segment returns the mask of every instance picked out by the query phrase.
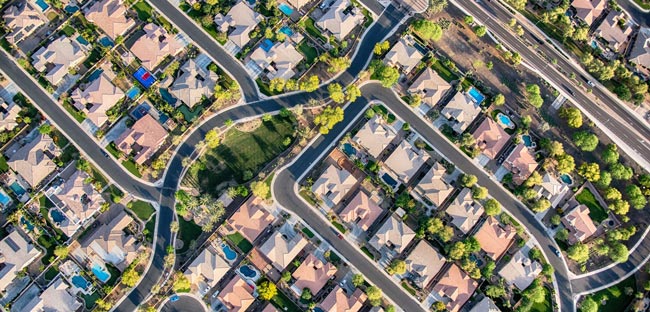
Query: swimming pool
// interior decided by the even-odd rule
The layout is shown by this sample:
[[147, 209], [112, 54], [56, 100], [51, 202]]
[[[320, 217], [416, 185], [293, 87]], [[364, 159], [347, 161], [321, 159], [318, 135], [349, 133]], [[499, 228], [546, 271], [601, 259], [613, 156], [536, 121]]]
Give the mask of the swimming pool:
[[64, 8], [64, 9], [67, 13], [72, 14], [73, 14], [79, 10], [80, 9], [76, 6], [72, 5], [69, 5]]
[[159, 91], [163, 100], [173, 106], [176, 104], [177, 100], [166, 88], [159, 88]]
[[510, 129], [514, 129], [515, 127], [515, 125], [509, 117], [502, 113], [498, 113], [496, 117], [497, 117], [497, 121], [505, 128]]
[[273, 46], [274, 45], [272, 41], [268, 39], [264, 39], [260, 45], [260, 46], [265, 52], [269, 52]]
[[156, 79], [152, 74], [143, 67], [140, 67], [134, 72], [133, 77], [139, 82], [146, 88], [150, 87], [155, 83]]
[[79, 43], [85, 45], [89, 45], [89, 42], [84, 38], [80, 35], [75, 39], [79, 42]]
[[87, 80], [90, 82], [91, 82], [96, 79], [100, 77], [100, 76], [103, 72], [103, 70], [101, 69], [97, 69], [89, 75]]
[[532, 140], [530, 136], [531, 135], [522, 135], [522, 140], [525, 146], [527, 147], [531, 147], [532, 145]]
[[221, 248], [226, 258], [226, 260], [230, 261], [234, 261], [236, 259], [237, 255], [237, 253], [228, 245], [224, 243], [222, 243], [221, 246]]
[[282, 26], [279, 31], [289, 37], [293, 36], [293, 31], [290, 27], [286, 26]]
[[114, 46], [114, 44], [112, 40], [108, 37], [107, 36], [100, 38], [99, 41], [100, 44], [105, 47], [110, 47]]
[[468, 92], [468, 93], [474, 100], [477, 105], [479, 105], [485, 100], [485, 96], [478, 91], [475, 87], [471, 87]]
[[6, 207], [11, 201], [11, 199], [8, 195], [4, 190], [0, 189], [0, 203], [3, 207], [7, 208]]
[[572, 179], [569, 175], [565, 174], [559, 175], [562, 182], [568, 185], [572, 185], [573, 183]]
[[593, 49], [597, 49], [598, 47], [597, 42], [594, 40], [591, 41], [591, 46]]
[[288, 5], [285, 3], [280, 3], [278, 6], [279, 10], [286, 15], [289, 16], [293, 13], [293, 9]]
[[71, 278], [71, 280], [72, 284], [78, 288], [83, 290], [87, 290], [91, 288], [89, 287], [92, 287], [92, 283], [88, 282], [85, 278], [79, 275], [76, 275]]
[[26, 193], [26, 190], [16, 181], [15, 181], [8, 187], [19, 197]]
[[240, 267], [240, 272], [245, 276], [251, 278], [255, 277], [257, 274], [257, 272], [249, 266], [247, 265], [245, 265]]
[[131, 114], [134, 118], [138, 120], [147, 114], [151, 108], [149, 104], [145, 102], [143, 102], [134, 109], [131, 113]]
[[131, 87], [126, 93], [127, 97], [132, 100], [134, 100], [140, 93], [140, 89], [135, 86]]
[[49, 10], [49, 5], [43, 0], [36, 0], [35, 3], [37, 5], [41, 8], [42, 12], [45, 12], [48, 8]]
[[350, 143], [346, 143], [342, 145], [342, 148], [343, 152], [349, 156], [355, 156], [357, 152], [357, 151]]
[[384, 173], [382, 176], [382, 180], [386, 183], [392, 188], [394, 189], [397, 185], [399, 183], [391, 177], [388, 173]]
[[58, 224], [66, 220], [66, 219], [65, 215], [58, 209], [54, 208], [50, 210], [50, 215], [52, 219], [52, 221]]
[[94, 263], [91, 269], [91, 270], [96, 277], [103, 283], [105, 283], [110, 279], [111, 275], [103, 268], [99, 265]]
[[21, 219], [21, 223], [26, 227], [28, 231], [33, 231], [34, 229], [34, 225], [28, 220], [23, 217], [25, 216], [22, 216]]

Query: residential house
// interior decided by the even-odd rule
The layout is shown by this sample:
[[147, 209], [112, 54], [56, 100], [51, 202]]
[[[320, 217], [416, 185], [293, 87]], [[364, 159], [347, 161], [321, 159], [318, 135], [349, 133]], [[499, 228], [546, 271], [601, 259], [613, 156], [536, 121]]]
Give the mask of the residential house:
[[382, 213], [383, 209], [372, 199], [362, 191], [359, 191], [347, 204], [343, 210], [339, 213], [339, 217], [347, 224], [356, 226], [362, 230], [367, 231]]
[[107, 111], [121, 100], [124, 96], [124, 92], [113, 84], [107, 74], [103, 73], [97, 78], [86, 85], [82, 85], [73, 91], [71, 95], [73, 103], [77, 110], [83, 112], [86, 116], [95, 126], [100, 127], [109, 120], [107, 115]]
[[70, 286], [64, 282], [60, 276], [53, 280], [49, 285], [39, 296], [35, 296], [23, 307], [23, 311], [46, 311], [69, 312], [75, 312], [81, 308], [82, 304], [77, 298], [76, 296], [71, 293]]
[[311, 1], [307, 0], [287, 0], [288, 3], [295, 8], [298, 9], [302, 8], [305, 5]]
[[380, 156], [384, 149], [392, 142], [396, 135], [393, 129], [387, 126], [380, 115], [376, 115], [368, 121], [355, 135], [352, 139], [355, 143], [363, 147], [370, 155], [376, 159]]
[[369, 244], [378, 251], [386, 250], [391, 253], [400, 254], [415, 237], [415, 233], [409, 226], [405, 224], [394, 214], [386, 220], [371, 239], [369, 240]]
[[516, 229], [511, 225], [503, 225], [494, 217], [489, 217], [483, 224], [474, 236], [479, 243], [482, 249], [491, 259], [496, 261], [505, 253], [512, 243], [516, 234]]
[[524, 254], [523, 250], [520, 250], [515, 253], [511, 260], [499, 271], [499, 275], [503, 277], [508, 285], [513, 285], [520, 290], [526, 289], [542, 271], [542, 266], [539, 262], [531, 260], [528, 255]]
[[22, 108], [12, 101], [11, 103], [5, 103], [4, 99], [0, 98], [0, 131], [10, 131], [14, 129], [18, 124], [17, 119]]
[[210, 97], [214, 93], [214, 88], [219, 77], [216, 73], [207, 69], [207, 68], [198, 66], [194, 59], [190, 59], [180, 68], [181, 74], [174, 81], [173, 85], [169, 88], [169, 92], [175, 97], [191, 108], [197, 103], [198, 103], [204, 98]]
[[501, 311], [498, 307], [489, 297], [484, 297], [482, 300], [475, 304], [469, 312], [501, 312]]
[[340, 169], [335, 165], [331, 163], [314, 183], [311, 189], [314, 194], [324, 202], [327, 206], [331, 208], [338, 204], [343, 198], [354, 186], [357, 182], [357, 179], [345, 169]]
[[200, 295], [204, 295], [220, 281], [228, 272], [231, 268], [230, 264], [220, 256], [217, 253], [212, 246], [207, 246], [199, 255], [187, 268], [184, 273], [192, 285], [192, 289], [196, 287]]
[[594, 35], [601, 38], [609, 43], [609, 48], [615, 52], [619, 51], [622, 45], [627, 41], [633, 30], [631, 23], [626, 22], [625, 17], [625, 13], [612, 10], [606, 17], [594, 33]]
[[583, 21], [588, 25], [591, 25], [602, 13], [605, 10], [606, 2], [605, 0], [573, 0], [570, 5], [574, 8], [576, 12], [575, 16]]
[[9, 32], [5, 37], [9, 43], [18, 44], [27, 37], [31, 35], [34, 31], [47, 22], [47, 18], [43, 15], [41, 11], [35, 8], [31, 2], [26, 0], [21, 0], [8, 7], [3, 14], [4, 23]]
[[254, 242], [259, 235], [273, 222], [274, 218], [261, 204], [262, 199], [252, 197], [239, 207], [239, 209], [227, 220], [227, 224], [235, 231], [240, 233], [245, 238], [251, 242]]
[[446, 175], [446, 169], [440, 162], [436, 162], [432, 167], [414, 188], [415, 193], [432, 203], [436, 207], [440, 207], [448, 196], [454, 191], [454, 187], [446, 182], [444, 178]]
[[134, 153], [134, 161], [138, 164], [142, 164], [152, 156], [164, 142], [168, 135], [167, 131], [150, 114], [146, 114], [134, 123], [132, 127], [124, 132], [115, 142], [116, 147], [121, 151], [128, 155]]
[[650, 28], [645, 27], [641, 27], [638, 32], [638, 34], [634, 43], [630, 50], [628, 57], [629, 61], [643, 68], [650, 69]]
[[68, 72], [73, 69], [84, 60], [87, 55], [86, 49], [78, 42], [62, 35], [47, 45], [41, 47], [31, 55], [32, 64], [37, 71], [44, 73], [44, 78], [54, 85], [58, 85]]
[[17, 150], [7, 162], [8, 166], [17, 173], [33, 188], [40, 184], [45, 178], [57, 169], [57, 165], [52, 161], [62, 152], [49, 135], [39, 134], [34, 139]]
[[414, 69], [424, 56], [422, 54], [419, 50], [414, 47], [413, 37], [407, 36], [400, 39], [387, 53], [383, 61], [390, 66], [398, 67], [403, 73], [408, 74]]
[[429, 155], [422, 150], [416, 149], [407, 141], [403, 139], [384, 163], [389, 173], [404, 183], [408, 183], [418, 171], [421, 166], [429, 159]]
[[421, 289], [426, 289], [433, 278], [442, 268], [446, 262], [445, 256], [443, 256], [425, 240], [421, 240], [411, 252], [405, 260], [408, 276]]
[[127, 5], [120, 0], [104, 0], [93, 3], [94, 4], [85, 10], [85, 16], [87, 20], [95, 24], [105, 32], [108, 36], [114, 40], [119, 36], [123, 35], [135, 25], [135, 21], [127, 16]]
[[568, 240], [571, 245], [579, 242], [583, 242], [597, 232], [597, 228], [593, 221], [589, 215], [590, 211], [586, 205], [581, 204], [568, 211], [564, 217], [561, 220], [564, 226], [569, 232], [569, 236]]
[[255, 297], [253, 295], [254, 287], [246, 283], [239, 275], [235, 275], [231, 281], [219, 292], [217, 298], [223, 305], [226, 311], [231, 312], [244, 311], [255, 301]]
[[534, 155], [530, 149], [523, 144], [518, 144], [502, 164], [503, 167], [512, 173], [512, 179], [515, 184], [520, 185], [534, 172], [538, 165]]
[[336, 266], [329, 262], [324, 262], [317, 258], [314, 254], [310, 253], [302, 262], [300, 266], [294, 271], [292, 275], [296, 281], [291, 288], [299, 297], [305, 288], [309, 289], [312, 294], [317, 294], [335, 274], [337, 270]]
[[99, 211], [103, 203], [105, 202], [100, 193], [94, 188], [93, 184], [87, 182], [89, 176], [85, 171], [77, 170], [61, 184], [54, 186], [47, 190], [45, 194], [55, 206], [56, 210], [50, 210], [51, 218], [55, 222], [57, 227], [61, 229], [66, 236], [71, 237], [81, 227], [91, 219], [93, 215]]
[[226, 15], [218, 14], [215, 16], [214, 20], [217, 25], [217, 30], [228, 35], [229, 44], [233, 45], [236, 48], [235, 53], [242, 49], [250, 40], [249, 33], [263, 20], [263, 16], [256, 12], [243, 1], [240, 1], [234, 5]]
[[133, 54], [140, 60], [142, 65], [149, 71], [153, 70], [155, 66], [165, 59], [169, 55], [174, 56], [180, 52], [185, 46], [177, 39], [175, 35], [167, 33], [167, 31], [161, 27], [150, 22], [143, 27], [145, 34], [137, 39], [130, 49]]
[[469, 233], [470, 231], [479, 220], [484, 211], [484, 209], [481, 204], [473, 199], [470, 188], [464, 188], [450, 204], [447, 208], [446, 212], [452, 219], [451, 223], [465, 234]]
[[433, 289], [433, 293], [439, 297], [441, 301], [445, 303], [447, 310], [451, 312], [458, 312], [462, 307], [470, 298], [478, 286], [477, 282], [469, 277], [469, 275], [460, 269], [456, 264], [452, 264], [440, 279]]
[[490, 159], [495, 159], [499, 153], [510, 139], [510, 135], [498, 124], [492, 118], [485, 118], [483, 122], [478, 127], [473, 134], [477, 147], [483, 156]]
[[338, 0], [331, 5], [328, 11], [323, 14], [319, 20], [315, 23], [318, 27], [332, 35], [339, 41], [341, 41], [346, 38], [349, 33], [358, 25], [362, 24], [364, 20], [364, 16], [359, 8], [355, 6], [349, 9], [352, 5], [351, 0]]
[[281, 231], [277, 231], [261, 246], [259, 248], [260, 253], [267, 257], [275, 268], [281, 271], [289, 264], [308, 243], [309, 242], [297, 233], [293, 233], [293, 235], [287, 235], [287, 233], [282, 233]]
[[565, 196], [569, 190], [568, 185], [560, 181], [549, 173], [545, 173], [542, 177], [542, 183], [534, 186], [534, 190], [537, 192], [539, 197], [543, 197], [547, 199], [551, 202], [551, 207], [553, 208], [557, 207], [560, 202]]
[[6, 235], [0, 242], [0, 291], [6, 290], [7, 288], [22, 270], [35, 260], [41, 253], [31, 242], [22, 235], [19, 230], [15, 229], [14, 231]]
[[337, 284], [334, 289], [327, 295], [319, 305], [321, 311], [326, 312], [356, 312], [360, 310], [367, 298], [367, 295], [359, 289], [355, 289], [353, 293], [349, 295]]
[[266, 71], [266, 77], [269, 79], [280, 78], [284, 80], [292, 78], [296, 73], [294, 69], [303, 59], [303, 55], [296, 50], [294, 44], [289, 40], [279, 41], [274, 44], [266, 38], [263, 43], [256, 49], [252, 52], [249, 58], [253, 61], [258, 68], [260, 73]]
[[422, 103], [432, 108], [438, 103], [446, 92], [451, 89], [451, 85], [437, 74], [431, 67], [427, 67], [409, 87], [408, 92], [412, 95], [419, 95]]
[[481, 111], [480, 107], [474, 103], [473, 99], [469, 94], [462, 92], [457, 92], [445, 107], [441, 110], [441, 115], [454, 123], [452, 127], [455, 132], [460, 133], [464, 132], [467, 127], [471, 124]]

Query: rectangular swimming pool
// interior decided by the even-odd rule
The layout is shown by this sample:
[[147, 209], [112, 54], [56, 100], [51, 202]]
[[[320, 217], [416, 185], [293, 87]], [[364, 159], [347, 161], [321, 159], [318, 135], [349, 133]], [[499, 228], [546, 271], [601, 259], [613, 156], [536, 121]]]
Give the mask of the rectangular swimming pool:
[[26, 190], [16, 181], [15, 181], [8, 187], [19, 197], [26, 193]]
[[284, 3], [280, 3], [278, 6], [279, 10], [286, 15], [289, 16], [293, 13], [293, 10], [288, 4]]
[[45, 12], [50, 6], [43, 0], [36, 0], [35, 3], [35, 4], [41, 8], [42, 12]]
[[471, 87], [468, 92], [469, 95], [473, 98], [477, 105], [479, 105], [485, 100], [485, 96], [478, 91], [475, 87]]
[[94, 275], [103, 283], [105, 283], [110, 279], [111, 275], [103, 268], [99, 265], [98, 264], [94, 264], [91, 269]]
[[11, 201], [11, 199], [8, 195], [4, 190], [0, 189], [0, 203], [3, 207], [7, 208], [6, 207]]

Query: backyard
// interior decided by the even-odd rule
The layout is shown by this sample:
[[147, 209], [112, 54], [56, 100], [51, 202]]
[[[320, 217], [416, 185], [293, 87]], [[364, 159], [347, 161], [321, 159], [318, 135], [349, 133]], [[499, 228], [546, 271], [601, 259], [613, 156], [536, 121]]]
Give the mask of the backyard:
[[197, 225], [192, 221], [186, 221], [183, 217], [178, 217], [179, 223], [178, 239], [183, 240], [183, 245], [178, 251], [178, 253], [182, 253], [188, 250], [190, 246], [190, 242], [197, 239], [202, 233], [201, 227]]
[[235, 233], [227, 235], [227, 238], [241, 250], [242, 252], [247, 253], [253, 248], [253, 245], [245, 238], [238, 232], [235, 232]]
[[589, 189], [585, 188], [584, 190], [575, 196], [575, 197], [578, 202], [587, 206], [590, 210], [589, 216], [595, 221], [599, 223], [606, 219], [607, 219], [608, 215], [607, 211], [599, 204], [594, 195]]
[[606, 302], [600, 305], [599, 312], [608, 312], [623, 311], [633, 301], [636, 288], [636, 281], [634, 275], [633, 275], [618, 284], [593, 294], [592, 297], [598, 304], [602, 301]]

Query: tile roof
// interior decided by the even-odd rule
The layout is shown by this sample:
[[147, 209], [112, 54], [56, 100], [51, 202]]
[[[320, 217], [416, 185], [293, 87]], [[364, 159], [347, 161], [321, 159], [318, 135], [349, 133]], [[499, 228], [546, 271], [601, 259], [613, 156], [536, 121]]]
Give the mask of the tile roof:
[[636, 39], [631, 49], [628, 57], [631, 62], [646, 68], [650, 68], [650, 28], [641, 27], [638, 32]]
[[205, 97], [209, 97], [214, 93], [214, 89], [219, 76], [214, 72], [198, 66], [194, 59], [189, 59], [180, 69], [182, 74], [175, 79], [172, 86], [169, 89], [171, 94], [191, 108]]
[[509, 247], [513, 241], [516, 234], [516, 229], [511, 225], [503, 226], [496, 218], [491, 216], [483, 224], [474, 236], [479, 243], [481, 247], [492, 260], [498, 260]]
[[479, 220], [484, 211], [484, 210], [481, 204], [472, 198], [471, 190], [468, 188], [464, 188], [458, 195], [455, 200], [451, 202], [446, 211], [446, 213], [452, 217], [452, 224], [453, 224], [464, 233], [467, 234]]
[[145, 114], [143, 117], [136, 121], [132, 127], [124, 132], [115, 142], [116, 147], [127, 155], [132, 153], [135, 149], [136, 153], [134, 159], [136, 163], [141, 164], [150, 158], [158, 149], [162, 144], [168, 135], [167, 131], [149, 114]]
[[398, 42], [388, 51], [384, 59], [384, 62], [391, 66], [399, 66], [403, 72], [410, 73], [421, 60], [424, 56], [413, 46], [413, 38], [400, 38]]
[[210, 245], [200, 253], [187, 268], [184, 273], [188, 278], [192, 284], [197, 286], [200, 290], [207, 291], [216, 285], [226, 274], [231, 268], [230, 264], [220, 256], [216, 252]]
[[360, 228], [365, 231], [374, 223], [381, 214], [383, 210], [376, 202], [368, 197], [363, 191], [359, 191], [347, 204], [343, 210], [339, 213], [339, 217], [346, 223], [354, 223]]
[[386, 125], [380, 115], [376, 115], [368, 121], [355, 135], [352, 140], [365, 148], [370, 155], [375, 158], [379, 157], [384, 149], [392, 142], [396, 135], [392, 129]]
[[86, 172], [77, 170], [65, 181], [55, 189], [50, 190], [54, 193], [47, 192], [48, 196], [51, 200], [65, 216], [67, 220], [57, 226], [60, 228], [69, 238], [90, 218], [101, 209], [101, 205], [105, 202], [100, 193], [95, 190], [94, 186], [86, 181], [89, 176]]
[[30, 186], [35, 187], [45, 178], [57, 168], [56, 164], [52, 160], [62, 152], [56, 145], [51, 137], [40, 133], [35, 139], [18, 149], [12, 157], [7, 162], [10, 168], [23, 177]]
[[115, 217], [108, 220], [108, 223], [101, 224], [92, 234], [81, 243], [81, 251], [84, 256], [91, 259], [96, 256], [109, 263], [119, 268], [126, 268], [139, 254], [143, 249], [142, 245], [138, 243], [134, 236], [124, 232], [124, 230], [134, 220], [125, 212], [121, 209]]
[[254, 287], [246, 283], [239, 275], [235, 275], [233, 279], [219, 292], [218, 299], [225, 307], [227, 312], [245, 311], [255, 300], [253, 293]]
[[356, 312], [360, 310], [368, 296], [359, 289], [355, 289], [355, 291], [349, 296], [340, 286], [336, 285], [334, 289], [327, 295], [319, 305], [320, 309], [324, 312]]
[[506, 144], [510, 138], [510, 135], [498, 124], [490, 118], [488, 117], [480, 124], [473, 134], [473, 136], [480, 151], [486, 156], [494, 160], [498, 154]]
[[619, 26], [619, 20], [625, 21], [626, 16], [623, 12], [611, 11], [606, 17], [605, 19], [599, 26], [594, 33], [596, 36], [600, 37], [609, 43], [610, 48], [615, 51], [618, 51], [622, 45], [626, 42], [633, 31], [630, 23], [626, 23], [623, 27]]
[[425, 240], [421, 240], [411, 252], [405, 260], [407, 270], [412, 276], [413, 281], [422, 289], [425, 289], [433, 278], [442, 268], [446, 262], [446, 258], [443, 256]]
[[0, 97], [0, 131], [12, 130], [18, 125], [17, 118], [22, 108], [16, 104], [17, 103], [12, 102], [8, 104]]
[[542, 177], [542, 183], [533, 187], [538, 192], [539, 196], [541, 196], [549, 200], [553, 208], [557, 206], [566, 193], [568, 192], [569, 188], [566, 184], [560, 181], [549, 173], [545, 173]]
[[331, 164], [326, 169], [314, 183], [312, 187], [312, 192], [317, 196], [323, 199], [324, 202], [330, 207], [332, 207], [340, 202], [343, 198], [353, 187], [357, 183], [357, 179], [344, 169], [340, 169], [335, 165]]
[[454, 312], [459, 311], [464, 304], [468, 301], [478, 286], [477, 282], [471, 278], [455, 264], [452, 264], [450, 268], [444, 274], [438, 283], [434, 286], [433, 291], [443, 298], [446, 303], [447, 310]]
[[503, 163], [502, 165], [513, 174], [513, 182], [519, 185], [523, 183], [535, 170], [538, 166], [535, 156], [531, 153], [530, 149], [523, 144], [519, 144], [509, 155]]
[[354, 7], [354, 9], [347, 11], [345, 10], [352, 5], [351, 0], [338, 0], [333, 4], [331, 5], [328, 11], [323, 14], [319, 20], [315, 24], [322, 29], [328, 31], [339, 41], [343, 40], [355, 27], [363, 22], [364, 17], [358, 8]]
[[261, 205], [259, 199], [252, 197], [241, 205], [227, 221], [230, 226], [251, 242], [254, 242], [257, 237], [272, 223], [275, 218]]
[[109, 120], [106, 112], [124, 97], [124, 92], [113, 84], [106, 73], [102, 73], [99, 77], [91, 82], [82, 89], [81, 86], [72, 92], [71, 97], [74, 102], [74, 106], [80, 111], [84, 112], [89, 120], [98, 127], [100, 127]]
[[456, 121], [453, 127], [455, 132], [462, 133], [473, 121], [477, 117], [481, 111], [480, 107], [474, 104], [472, 98], [469, 94], [462, 92], [457, 92], [447, 105], [442, 109], [441, 114], [448, 119]]
[[453, 192], [454, 188], [442, 179], [446, 174], [446, 168], [441, 163], [437, 162], [434, 165], [419, 182], [415, 187], [415, 192], [416, 192], [430, 201], [437, 207], [441, 206], [445, 199]]
[[593, 23], [597, 17], [601, 15], [605, 8], [606, 4], [606, 0], [572, 0], [571, 4], [576, 10], [576, 16], [584, 21], [589, 25]]
[[172, 34], [167, 33], [167, 31], [161, 27], [150, 22], [143, 27], [145, 34], [137, 39], [130, 49], [133, 54], [138, 58], [146, 69], [151, 70], [169, 55], [173, 56], [179, 53], [184, 47], [182, 43]]
[[588, 207], [585, 205], [580, 204], [572, 209], [562, 218], [562, 222], [569, 232], [569, 242], [573, 244], [584, 241], [593, 235], [598, 229], [589, 215], [590, 211]]
[[82, 47], [80, 43], [63, 35], [56, 39], [46, 46], [41, 46], [31, 57], [34, 68], [40, 72], [44, 72], [45, 78], [54, 85], [57, 85], [69, 71], [69, 69], [75, 67], [84, 60], [87, 55], [87, 51]]
[[408, 141], [402, 141], [386, 160], [384, 163], [387, 168], [400, 180], [407, 184], [410, 180], [424, 163], [429, 159], [429, 155], [422, 150], [416, 149]]
[[290, 238], [286, 237], [286, 235], [279, 231], [278, 231], [270, 237], [268, 239], [259, 249], [260, 253], [269, 258], [274, 267], [281, 271], [289, 264], [308, 243], [299, 233]]
[[24, 307], [24, 311], [46, 311], [69, 312], [75, 312], [81, 307], [82, 303], [77, 298], [70, 293], [70, 288], [68, 284], [64, 283], [62, 277], [59, 277], [52, 281], [49, 285], [40, 295], [35, 297]]
[[0, 240], [0, 290], [6, 290], [7, 286], [12, 282], [19, 272], [39, 256], [41, 252], [33, 245], [31, 241], [25, 238], [18, 230], [15, 230], [8, 234]]
[[384, 246], [397, 252], [397, 253], [401, 253], [406, 247], [415, 237], [415, 232], [410, 227], [399, 220], [397, 216], [393, 214], [388, 218], [386, 220], [375, 234], [369, 241], [369, 244], [379, 251]]
[[412, 94], [419, 94], [423, 103], [427, 104], [429, 107], [433, 108], [442, 97], [444, 93], [451, 89], [451, 85], [437, 74], [431, 67], [427, 67], [409, 87], [408, 92]]
[[3, 17], [5, 25], [10, 31], [5, 37], [10, 43], [17, 44], [33, 33], [37, 29], [47, 22], [47, 18], [28, 1], [24, 0], [23, 1], [19, 1], [5, 10]]
[[95, 3], [86, 10], [85, 16], [87, 20], [99, 26], [110, 38], [114, 39], [122, 35], [135, 25], [135, 21], [127, 16], [127, 10], [125, 5], [119, 0], [102, 0]]
[[533, 261], [521, 251], [524, 249], [518, 251], [508, 263], [498, 272], [503, 277], [509, 285], [515, 285], [520, 290], [526, 289], [542, 271], [542, 266], [538, 261]]
[[323, 262], [312, 254], [309, 254], [306, 259], [304, 259], [299, 267], [294, 271], [292, 275], [296, 280], [296, 281], [292, 287], [299, 291], [300, 294], [304, 288], [309, 288], [312, 294], [317, 294], [325, 285], [330, 278], [337, 272], [337, 268], [332, 263], [328, 262], [323, 263]]
[[262, 15], [256, 12], [247, 5], [246, 5], [245, 1], [240, 1], [234, 5], [226, 15], [218, 14], [215, 17], [215, 22], [219, 31], [226, 33], [230, 28], [234, 28], [228, 35], [229, 40], [233, 43], [240, 49], [244, 47], [250, 40], [249, 33], [264, 19]]
[[261, 45], [250, 54], [249, 58], [259, 67], [268, 71], [267, 76], [268, 79], [281, 78], [285, 80], [293, 77], [296, 73], [294, 69], [304, 58], [302, 54], [297, 51], [293, 43], [289, 40], [276, 42], [268, 51]]

